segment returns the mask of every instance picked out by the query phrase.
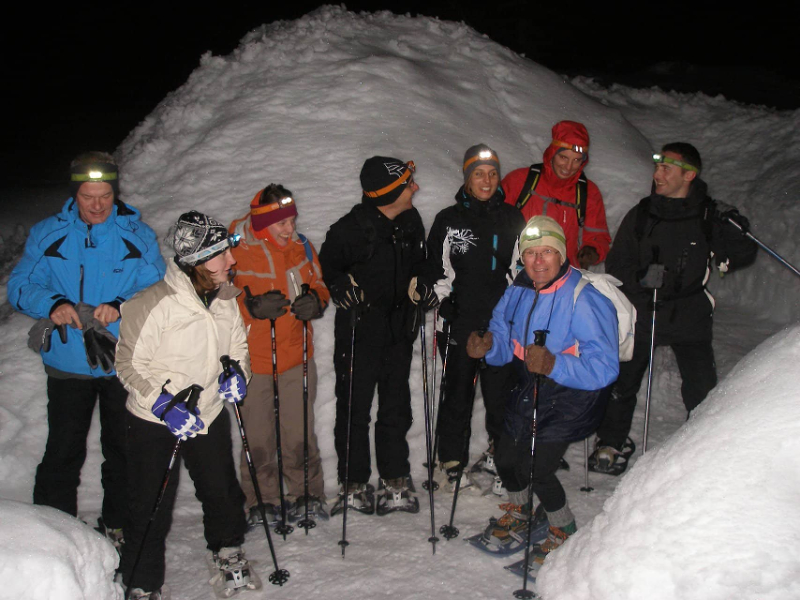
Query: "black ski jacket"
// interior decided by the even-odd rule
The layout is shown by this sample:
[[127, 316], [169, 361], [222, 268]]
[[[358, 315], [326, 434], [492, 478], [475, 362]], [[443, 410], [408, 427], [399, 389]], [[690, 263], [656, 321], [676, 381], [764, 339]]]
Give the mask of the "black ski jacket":
[[488, 201], [480, 201], [467, 194], [462, 186], [455, 196], [456, 204], [443, 209], [436, 217], [428, 237], [428, 260], [425, 271], [428, 280], [436, 281], [436, 288], [440, 301], [453, 293], [459, 313], [451, 327], [451, 337], [459, 344], [464, 343], [471, 332], [488, 326], [494, 308], [515, 275], [512, 262], [517, 239], [526, 223], [520, 211], [512, 205], [506, 204], [503, 190], [500, 186]]
[[659, 263], [665, 266], [664, 286], [657, 293], [656, 331], [657, 343], [664, 344], [711, 340], [714, 299], [705, 286], [714, 266], [726, 262], [729, 270], [746, 266], [754, 261], [757, 247], [734, 226], [713, 217], [713, 200], [708, 196], [706, 183], [698, 178], [693, 183], [687, 198], [669, 198], [653, 193], [630, 211], [623, 219], [605, 263], [606, 271], [623, 282], [622, 290], [637, 308], [637, 334], [650, 332], [653, 307], [653, 291], [642, 287], [639, 282], [650, 263]]
[[[411, 278], [418, 273], [425, 261], [424, 226], [417, 210], [413, 207], [390, 220], [371, 204], [362, 203], [353, 207], [351, 211], [331, 226], [320, 249], [319, 257], [325, 283], [335, 299], [349, 285], [351, 276], [364, 293], [369, 308], [362, 313], [359, 324], [359, 343], [373, 343], [380, 346], [405, 340], [413, 341], [415, 337], [413, 313], [415, 308], [408, 297], [408, 289]], [[350, 312], [337, 307], [335, 319], [335, 337], [349, 337], [351, 330]]]

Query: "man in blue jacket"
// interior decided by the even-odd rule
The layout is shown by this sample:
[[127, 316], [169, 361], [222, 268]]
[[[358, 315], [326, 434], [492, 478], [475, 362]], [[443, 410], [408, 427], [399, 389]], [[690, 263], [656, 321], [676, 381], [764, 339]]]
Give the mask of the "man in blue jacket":
[[532, 447], [531, 438], [534, 396], [539, 396], [536, 420], [533, 491], [541, 502], [540, 521], [546, 516], [549, 522], [548, 539], [534, 548], [534, 561], [539, 563], [576, 530], [575, 519], [569, 507], [565, 492], [556, 475], [562, 457], [571, 443], [588, 437], [601, 421], [611, 386], [619, 372], [617, 315], [613, 304], [590, 284], [575, 293], [582, 274], [571, 267], [567, 258], [565, 234], [558, 223], [550, 217], [534, 216], [520, 235], [519, 252], [524, 267], [495, 308], [488, 332], [482, 336], [472, 332], [467, 344], [467, 352], [474, 358], [484, 358], [489, 365], [514, 364], [518, 374], [518, 383], [506, 401], [505, 426], [495, 451], [496, 467], [509, 496], [509, 503], [500, 506], [508, 513], [487, 528], [483, 541], [488, 552], [509, 553], [524, 549], [525, 531], [527, 526]]
[[98, 528], [119, 543], [126, 512], [125, 418], [127, 393], [114, 374], [114, 352], [119, 329], [120, 304], [140, 290], [162, 279], [165, 269], [154, 231], [140, 220], [139, 212], [119, 200], [119, 170], [111, 154], [89, 151], [71, 162], [71, 197], [59, 213], [40, 222], [31, 229], [22, 258], [13, 271], [8, 282], [8, 300], [15, 309], [39, 320], [31, 330], [29, 345], [41, 354], [47, 375], [49, 433], [44, 456], [37, 469], [33, 494], [34, 504], [47, 505], [77, 516], [77, 491], [86, 454], [86, 441], [97, 397], [100, 401], [101, 444], [104, 460], [100, 472], [105, 495]]

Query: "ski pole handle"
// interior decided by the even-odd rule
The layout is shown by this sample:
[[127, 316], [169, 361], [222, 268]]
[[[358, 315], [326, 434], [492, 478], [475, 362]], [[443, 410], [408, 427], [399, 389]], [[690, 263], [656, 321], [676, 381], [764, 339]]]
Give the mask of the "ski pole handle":
[[544, 346], [546, 341], [546, 337], [550, 330], [534, 330], [534, 345], [539, 346]]

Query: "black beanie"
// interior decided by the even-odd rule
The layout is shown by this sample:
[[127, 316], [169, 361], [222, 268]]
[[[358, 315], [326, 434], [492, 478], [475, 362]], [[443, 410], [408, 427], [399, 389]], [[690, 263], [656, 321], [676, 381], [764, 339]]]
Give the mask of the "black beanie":
[[385, 206], [393, 203], [402, 194], [411, 178], [414, 168], [413, 162], [405, 163], [399, 159], [386, 157], [375, 156], [366, 160], [361, 170], [360, 177], [363, 192], [362, 201], [366, 203], [371, 203], [376, 206]]

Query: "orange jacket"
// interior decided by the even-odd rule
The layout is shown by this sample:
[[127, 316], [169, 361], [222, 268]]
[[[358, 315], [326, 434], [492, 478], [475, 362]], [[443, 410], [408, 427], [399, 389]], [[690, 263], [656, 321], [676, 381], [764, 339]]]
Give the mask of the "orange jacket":
[[[251, 227], [249, 215], [231, 223], [229, 230], [242, 236], [240, 244], [231, 251], [237, 262], [236, 269], [235, 285], [241, 289], [247, 285], [254, 296], [273, 290], [280, 290], [292, 303], [297, 295], [289, 273], [293, 271], [298, 286], [307, 283], [318, 295], [324, 307], [329, 302], [330, 294], [322, 279], [322, 274], [317, 253], [310, 241], [306, 242], [311, 250], [312, 262], [308, 260], [305, 245], [296, 232], [288, 246], [281, 247], [270, 240], [256, 238]], [[244, 304], [245, 294], [239, 294], [238, 300], [247, 331], [252, 371], [259, 374], [273, 374], [270, 320], [253, 319]], [[303, 324], [287, 308], [287, 313], [276, 319], [277, 371], [282, 373], [302, 363], [303, 337]], [[313, 357], [313, 327], [309, 321], [308, 357]]]

